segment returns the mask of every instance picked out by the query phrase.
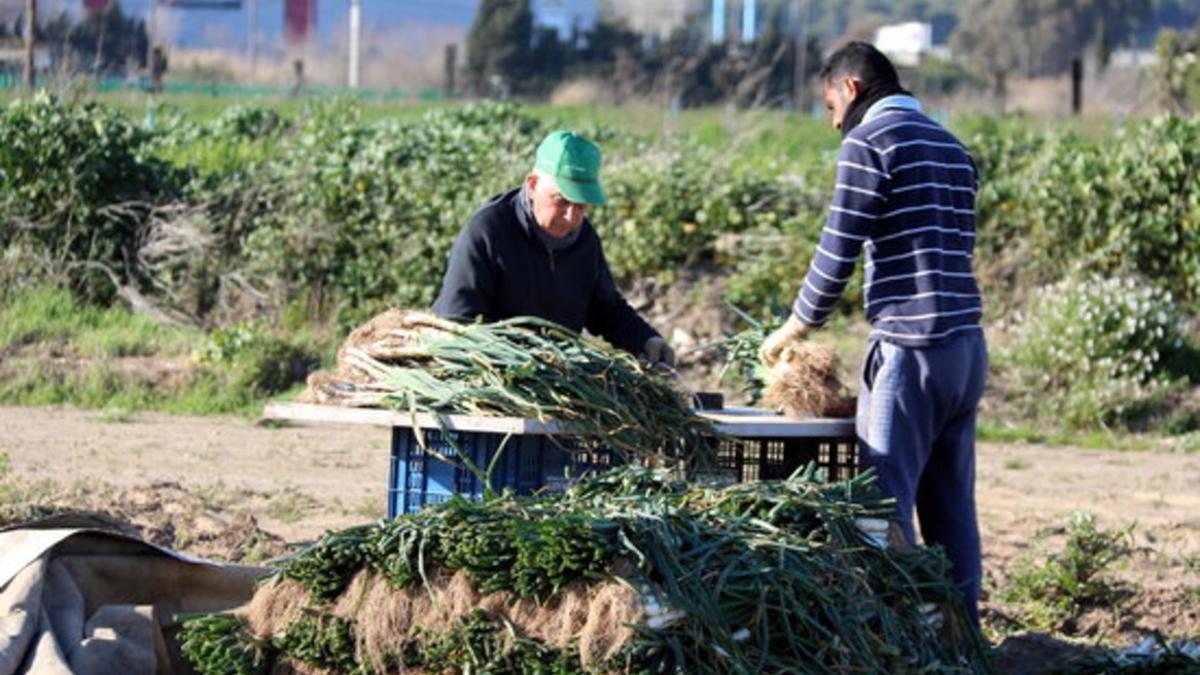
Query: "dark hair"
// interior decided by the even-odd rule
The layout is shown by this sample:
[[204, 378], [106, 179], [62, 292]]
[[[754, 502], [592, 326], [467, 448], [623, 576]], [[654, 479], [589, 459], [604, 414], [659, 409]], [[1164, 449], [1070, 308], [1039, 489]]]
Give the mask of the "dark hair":
[[853, 41], [840, 48], [828, 57], [819, 74], [821, 82], [826, 83], [840, 77], [851, 77], [862, 80], [864, 87], [879, 84], [890, 85], [899, 85], [899, 79], [896, 69], [887, 57], [872, 45], [864, 42]]

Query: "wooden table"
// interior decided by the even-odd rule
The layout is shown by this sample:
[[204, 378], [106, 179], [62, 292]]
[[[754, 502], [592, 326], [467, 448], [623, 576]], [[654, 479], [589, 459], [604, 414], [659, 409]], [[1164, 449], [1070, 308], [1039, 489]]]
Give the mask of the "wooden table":
[[[730, 409], [721, 411], [698, 411], [699, 415], [712, 421], [719, 432], [738, 438], [833, 438], [854, 436], [854, 419], [848, 418], [789, 417], [755, 409]], [[438, 416], [422, 413], [415, 414], [379, 408], [355, 408], [299, 403], [273, 403], [266, 405], [263, 418], [304, 423], [336, 423], [390, 427], [440, 429]], [[523, 418], [458, 415], [441, 415], [441, 422], [446, 429], [455, 431], [512, 434], [554, 435], [570, 433], [568, 429], [558, 422]]]
[[[445, 500], [452, 494], [480, 495], [484, 489], [473, 474], [443, 460], [441, 454], [472, 453], [472, 462], [487, 461], [502, 443], [518, 438], [517, 452], [507, 452], [493, 479], [493, 489], [511, 487], [522, 493], [560, 486], [547, 480], [572, 470], [595, 471], [615, 465], [614, 454], [603, 455], [563, 453], [558, 444], [572, 436], [569, 427], [558, 422], [523, 418], [424, 414], [372, 408], [354, 408], [298, 403], [269, 403], [262, 417], [300, 423], [365, 425], [391, 428], [392, 471], [389, 480], [389, 516], [415, 511], [425, 504]], [[754, 409], [728, 409], [697, 413], [713, 422], [715, 429], [731, 439], [721, 443], [718, 461], [721, 470], [730, 472], [734, 480], [748, 481], [785, 478], [799, 467], [815, 461], [832, 481], [853, 476], [858, 468], [854, 419], [845, 418], [788, 417]], [[472, 442], [471, 448], [465, 449], [457, 443], [443, 444], [428, 454], [429, 438], [437, 445], [442, 428]], [[414, 441], [416, 429], [422, 430], [422, 441]]]

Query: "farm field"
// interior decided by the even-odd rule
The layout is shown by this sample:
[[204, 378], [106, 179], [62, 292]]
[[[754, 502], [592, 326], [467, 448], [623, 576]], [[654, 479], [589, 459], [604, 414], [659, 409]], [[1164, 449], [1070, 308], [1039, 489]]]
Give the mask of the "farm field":
[[[0, 517], [11, 523], [27, 505], [89, 511], [132, 525], [151, 541], [215, 559], [257, 561], [290, 551], [289, 545], [313, 540], [327, 530], [358, 524], [384, 515], [388, 459], [387, 430], [333, 425], [272, 428], [229, 416], [182, 416], [146, 412], [115, 420], [95, 411], [52, 408], [0, 407], [0, 456], [8, 456], [8, 472], [0, 484]], [[1133, 526], [1132, 542], [1138, 551], [1115, 569], [1117, 578], [1129, 584], [1131, 596], [1116, 608], [1090, 608], [1068, 631], [1082, 641], [1128, 645], [1157, 630], [1168, 636], [1194, 636], [1200, 627], [1200, 455], [1157, 451], [1111, 451], [1017, 443], [982, 443], [979, 449], [977, 489], [985, 556], [985, 586], [992, 596], [985, 604], [985, 625], [995, 641], [1017, 631], [1010, 621], [1017, 613], [996, 597], [1024, 560], [1042, 560], [1039, 547], [1054, 548], [1069, 511], [1092, 512], [1103, 529]], [[1011, 656], [1023, 658], [1015, 647]]]
[[[742, 362], [720, 380], [728, 353], [703, 347], [753, 325], [769, 327], [785, 316], [822, 228], [838, 139], [821, 121], [779, 112], [555, 108], [498, 103], [386, 107], [348, 100], [260, 101], [245, 106], [193, 98], [79, 97], [69, 92], [0, 102], [0, 429], [0, 525], [71, 511], [195, 555], [240, 562], [270, 561], [331, 530], [370, 523], [383, 515], [388, 460], [385, 430], [254, 425], [266, 401], [294, 398], [311, 372], [333, 366], [335, 350], [350, 329], [384, 309], [427, 307], [437, 290], [447, 251], [462, 223], [483, 200], [521, 180], [535, 142], [552, 128], [577, 127], [605, 149], [604, 179], [612, 204], [591, 214], [616, 279], [631, 303], [679, 349], [681, 382], [690, 389], [722, 389], [733, 403], [744, 403], [757, 375]], [[981, 175], [974, 263], [983, 289], [991, 366], [981, 419], [977, 488], [985, 543], [984, 634], [1001, 649], [1001, 672], [1020, 672], [1082, 645], [1127, 646], [1151, 637], [1194, 640], [1200, 633], [1200, 243], [1200, 119], [1169, 115], [1150, 119], [1057, 121], [1016, 116], [946, 118], [971, 152]], [[815, 338], [837, 347], [843, 381], [854, 384], [866, 334], [858, 272], [832, 323]]]

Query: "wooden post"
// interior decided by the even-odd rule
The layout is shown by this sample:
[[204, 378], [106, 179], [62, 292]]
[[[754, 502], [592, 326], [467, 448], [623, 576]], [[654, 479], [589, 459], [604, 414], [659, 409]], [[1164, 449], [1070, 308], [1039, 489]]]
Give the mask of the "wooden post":
[[1076, 116], [1081, 115], [1083, 100], [1083, 62], [1081, 58], [1076, 58], [1072, 60], [1071, 78], [1072, 80], [1072, 114]]
[[451, 43], [446, 45], [445, 52], [445, 56], [443, 98], [450, 99], [454, 97], [455, 91], [455, 78], [457, 67], [457, 44]]
[[36, 25], [36, 0], [26, 0], [25, 27], [24, 85], [27, 90], [32, 92], [36, 84], [35, 63]]

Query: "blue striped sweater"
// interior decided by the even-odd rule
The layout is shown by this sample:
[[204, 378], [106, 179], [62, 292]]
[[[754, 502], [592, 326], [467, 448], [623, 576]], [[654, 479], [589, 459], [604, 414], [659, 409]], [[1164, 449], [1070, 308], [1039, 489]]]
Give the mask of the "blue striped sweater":
[[977, 187], [977, 172], [971, 156], [953, 135], [921, 113], [914, 98], [890, 97], [873, 106], [863, 122], [845, 137], [838, 156], [836, 185], [825, 228], [794, 306], [794, 314], [810, 327], [824, 325], [853, 272], [861, 251], [865, 250], [865, 310], [872, 327], [871, 337], [910, 347], [923, 347], [963, 332], [980, 329], [981, 297], [972, 269], [975, 228], [974, 204]]

